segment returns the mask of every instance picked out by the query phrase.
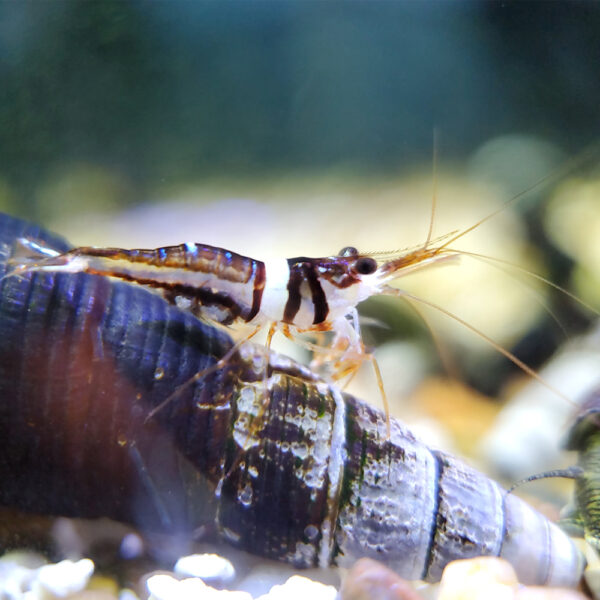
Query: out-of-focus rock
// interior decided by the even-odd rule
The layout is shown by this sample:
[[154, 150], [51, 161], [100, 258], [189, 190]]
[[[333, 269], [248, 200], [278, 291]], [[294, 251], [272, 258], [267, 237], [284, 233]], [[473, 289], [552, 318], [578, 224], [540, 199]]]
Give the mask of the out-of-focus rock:
[[600, 231], [600, 179], [596, 178], [589, 179], [578, 177], [571, 177], [562, 183], [556, 190], [546, 208], [544, 223], [545, 230], [554, 243], [564, 252], [572, 258], [575, 263], [571, 283], [577, 295], [597, 308], [600, 302], [600, 248], [598, 242]]
[[88, 559], [83, 559], [76, 562], [67, 560], [54, 564], [43, 564], [39, 556], [34, 554], [14, 552], [3, 556], [0, 560], [0, 598], [7, 598], [11, 600], [49, 600], [63, 598], [69, 598], [85, 589], [94, 570], [94, 563]]
[[[291, 566], [271, 561], [264, 561], [255, 566], [236, 586], [237, 589], [243, 590], [249, 592], [253, 597], [257, 597], [263, 594], [267, 594], [273, 587], [284, 584], [297, 573], [297, 569]], [[337, 570], [331, 569], [307, 569], [302, 571], [303, 577], [318, 581], [332, 586], [339, 587], [339, 578]]]
[[481, 445], [481, 451], [487, 462], [501, 474], [511, 480], [519, 480], [536, 473], [560, 467], [563, 459], [560, 447], [568, 424], [574, 416], [576, 404], [580, 404], [594, 388], [600, 384], [600, 327], [596, 327], [592, 332], [569, 343], [540, 371], [540, 378], [549, 386], [533, 380], [509, 401]]
[[65, 560], [55, 564], [44, 565], [38, 569], [35, 583], [32, 587], [32, 591], [38, 592], [40, 598], [43, 598], [45, 593], [49, 598], [65, 598], [84, 589], [93, 573], [94, 569], [94, 565], [92, 561], [88, 559], [82, 559], [76, 562]]
[[444, 570], [440, 584], [438, 600], [511, 600], [519, 583], [514, 569], [507, 561], [494, 557], [479, 557], [473, 559], [459, 560], [449, 563]]
[[465, 385], [455, 380], [439, 377], [431, 377], [423, 382], [415, 392], [413, 396], [413, 402], [420, 407], [422, 411], [443, 427], [452, 441], [452, 446], [440, 446], [433, 440], [425, 438], [428, 445], [450, 452], [472, 456], [477, 456], [477, 446], [485, 432], [491, 428], [499, 411], [497, 403], [492, 402], [490, 398], [479, 393]]
[[194, 554], [182, 557], [177, 561], [174, 567], [174, 572], [179, 575], [190, 577], [199, 577], [206, 582], [221, 585], [230, 581], [235, 577], [235, 570], [231, 562], [225, 558], [215, 554]]
[[495, 557], [479, 557], [471, 559], [461, 560], [450, 562], [443, 572], [438, 600], [586, 600], [586, 596], [575, 590], [563, 588], [555, 588], [539, 586], [526, 586], [519, 584], [516, 574], [512, 566], [505, 560]]
[[526, 586], [516, 590], [514, 597], [515, 600], [589, 600], [587, 596], [578, 591], [562, 588], [551, 588], [539, 586]]
[[246, 592], [222, 590], [218, 590], [207, 585], [199, 578], [188, 578], [180, 580], [168, 574], [159, 574], [149, 577], [146, 584], [149, 595], [149, 600], [252, 600], [252, 596]]
[[67, 596], [68, 600], [120, 600], [119, 597], [105, 590], [97, 590], [89, 589]]
[[341, 586], [339, 600], [422, 600], [422, 596], [414, 589], [410, 583], [382, 564], [376, 561], [366, 558], [357, 561], [349, 571]]
[[317, 582], [302, 576], [296, 575], [291, 577], [282, 585], [274, 585], [267, 594], [261, 596], [256, 600], [305, 600], [310, 598], [310, 600], [335, 600], [337, 596], [337, 591], [335, 587]]

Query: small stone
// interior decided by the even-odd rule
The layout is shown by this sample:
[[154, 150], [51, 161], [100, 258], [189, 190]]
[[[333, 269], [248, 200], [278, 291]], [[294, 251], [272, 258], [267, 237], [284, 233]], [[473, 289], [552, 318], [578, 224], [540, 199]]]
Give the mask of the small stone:
[[35, 578], [35, 571], [15, 564], [11, 565], [3, 565], [0, 569], [0, 598], [19, 598], [22, 594], [24, 590], [29, 590], [31, 584]]
[[119, 550], [121, 557], [126, 560], [130, 560], [141, 557], [144, 551], [144, 543], [141, 537], [135, 533], [128, 533], [122, 538]]
[[252, 600], [251, 595], [245, 592], [236, 591], [218, 590], [207, 585], [199, 578], [190, 578], [179, 580], [170, 575], [162, 574], [158, 574], [148, 578], [145, 584], [150, 594], [149, 600]]
[[335, 600], [337, 597], [337, 589], [333, 586], [325, 585], [302, 576], [294, 575], [287, 580], [283, 585], [274, 585], [267, 594], [261, 596], [256, 600], [306, 600], [308, 597], [311, 600]]
[[284, 583], [297, 572], [292, 566], [283, 564], [277, 564], [273, 562], [261, 562], [252, 569], [236, 586], [239, 589], [246, 591], [254, 598], [267, 593], [276, 585], [281, 585]]
[[223, 584], [232, 580], [235, 575], [235, 570], [231, 562], [225, 558], [215, 554], [195, 554], [179, 558], [174, 567], [174, 572], [179, 575], [190, 577], [199, 577], [206, 582]]
[[515, 600], [589, 600], [589, 598], [580, 592], [571, 589], [563, 588], [557, 588], [538, 586], [526, 586], [518, 589], [515, 594]]
[[12, 551], [4, 554], [0, 557], [0, 574], [4, 574], [4, 569], [9, 569], [13, 566], [18, 566], [30, 569], [36, 569], [48, 563], [43, 556], [34, 552], [26, 551]]
[[132, 590], [125, 588], [120, 591], [119, 596], [119, 600], [139, 600], [138, 596]]
[[164, 574], [150, 576], [146, 582], [147, 589], [150, 595], [148, 600], [185, 600], [203, 597], [208, 587], [203, 581], [197, 578], [182, 580], [176, 579], [170, 575]]
[[362, 558], [355, 563], [348, 573], [342, 584], [340, 591], [340, 600], [370, 600], [376, 598], [380, 600], [422, 600], [422, 596], [417, 593], [410, 583], [379, 562], [366, 558]]
[[[66, 597], [69, 600], [118, 600], [117, 596], [105, 590], [91, 590], [87, 589], [74, 594], [70, 594]], [[47, 597], [43, 599], [46, 600]]]
[[518, 579], [512, 566], [505, 560], [494, 557], [480, 557], [476, 558], [453, 561], [447, 565], [443, 572], [440, 587], [438, 600], [512, 600], [518, 585]]
[[585, 582], [595, 600], [600, 600], [600, 564], [597, 563], [588, 565], [584, 572], [584, 578]]
[[45, 593], [58, 598], [63, 598], [75, 593], [82, 591], [86, 586], [94, 570], [94, 563], [89, 559], [82, 559], [76, 562], [65, 560], [55, 564], [44, 565], [37, 570], [37, 578], [32, 589], [42, 598]]

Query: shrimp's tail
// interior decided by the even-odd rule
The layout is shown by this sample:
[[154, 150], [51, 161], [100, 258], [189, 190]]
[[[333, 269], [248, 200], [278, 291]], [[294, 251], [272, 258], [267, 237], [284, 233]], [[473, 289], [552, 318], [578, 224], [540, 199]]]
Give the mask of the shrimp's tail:
[[64, 253], [44, 244], [29, 238], [22, 237], [16, 239], [11, 248], [10, 253], [6, 261], [6, 270], [2, 279], [10, 276], [19, 275], [23, 275], [32, 271], [55, 270], [60, 267], [65, 267], [72, 261], [72, 254], [68, 252]]

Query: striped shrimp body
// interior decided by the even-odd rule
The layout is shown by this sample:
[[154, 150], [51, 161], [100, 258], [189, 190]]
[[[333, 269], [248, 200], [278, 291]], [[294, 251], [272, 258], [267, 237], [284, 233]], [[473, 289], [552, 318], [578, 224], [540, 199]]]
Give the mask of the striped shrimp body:
[[[581, 574], [583, 560], [568, 536], [518, 498], [505, 492], [498, 484], [453, 457], [425, 446], [400, 422], [392, 418], [388, 433], [383, 413], [322, 380], [307, 368], [269, 352], [266, 363], [255, 360], [265, 356], [265, 349], [246, 342], [200, 385], [190, 385], [153, 419], [146, 418], [176, 387], [231, 352], [233, 343], [224, 332], [163, 301], [156, 293], [106, 277], [48, 272], [4, 279], [0, 286], [0, 481], [0, 504], [34, 512], [86, 518], [111, 517], [144, 529], [186, 533], [213, 532], [232, 544], [253, 553], [303, 566], [345, 565], [362, 556], [380, 559], [406, 578], [437, 580], [448, 561], [485, 554], [501, 556], [513, 563], [523, 583], [576, 586]], [[53, 239], [18, 220], [0, 215], [0, 241], [8, 245], [7, 231], [34, 239]], [[253, 419], [263, 407], [264, 413], [257, 426]], [[265, 389], [270, 401], [265, 408], [261, 399]]]
[[[31, 240], [21, 239], [19, 245], [30, 252], [29, 261], [15, 269], [14, 273], [32, 271], [83, 272], [114, 277], [153, 288], [170, 301], [207, 320], [227, 325], [237, 321], [261, 325], [269, 321], [302, 332], [332, 331], [353, 312], [358, 304], [376, 294], [399, 294], [398, 290], [385, 284], [401, 275], [403, 270], [416, 265], [420, 267], [442, 258], [443, 247], [431, 248], [423, 247], [388, 261], [378, 261], [372, 256], [359, 254], [355, 248], [345, 247], [338, 256], [319, 258], [302, 257], [261, 261], [246, 257], [221, 248], [195, 243], [151, 249], [135, 249], [80, 247], [61, 254], [46, 248]], [[42, 259], [37, 262], [32, 259], [36, 254]]]

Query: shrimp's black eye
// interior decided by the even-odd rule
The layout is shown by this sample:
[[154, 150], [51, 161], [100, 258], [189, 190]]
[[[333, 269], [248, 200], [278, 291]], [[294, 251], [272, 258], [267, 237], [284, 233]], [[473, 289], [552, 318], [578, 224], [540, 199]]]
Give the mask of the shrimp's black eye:
[[354, 268], [357, 273], [364, 275], [368, 275], [374, 273], [377, 269], [377, 263], [375, 259], [368, 257], [362, 257], [357, 260], [354, 265]]
[[342, 248], [337, 256], [344, 257], [358, 256], [358, 250], [354, 247], [349, 246]]

